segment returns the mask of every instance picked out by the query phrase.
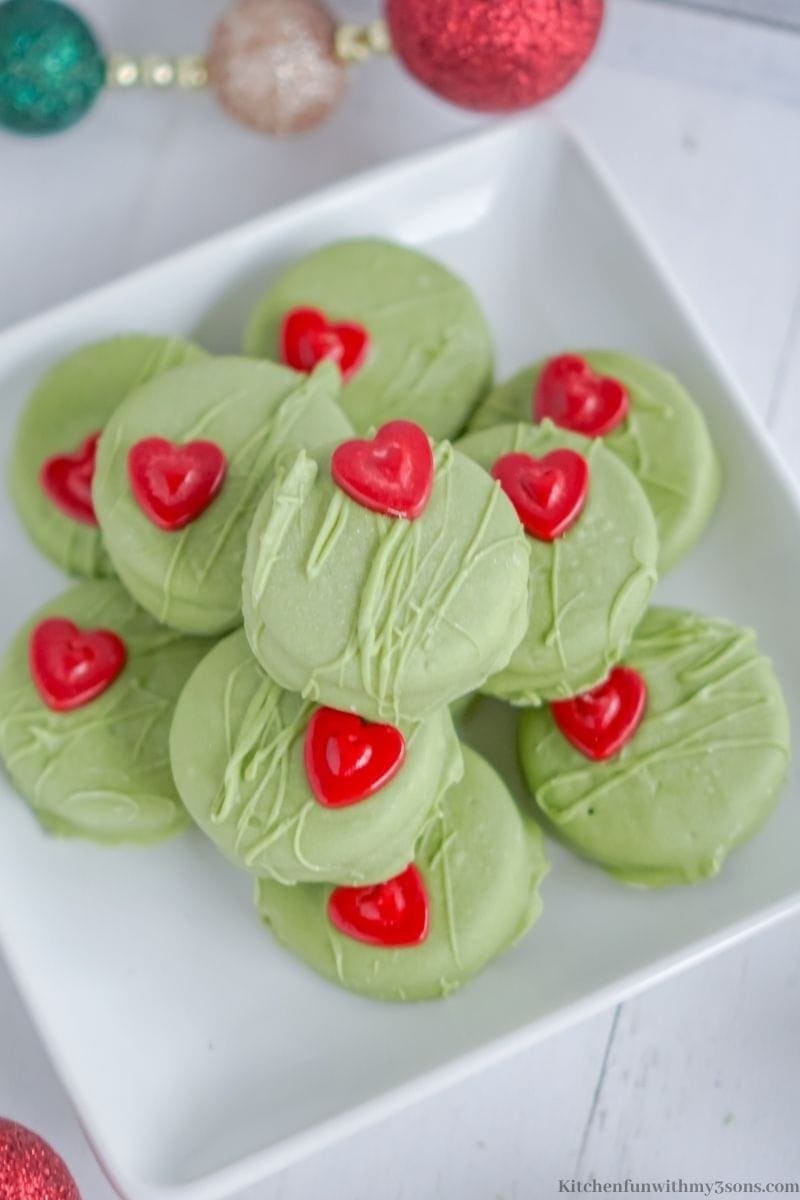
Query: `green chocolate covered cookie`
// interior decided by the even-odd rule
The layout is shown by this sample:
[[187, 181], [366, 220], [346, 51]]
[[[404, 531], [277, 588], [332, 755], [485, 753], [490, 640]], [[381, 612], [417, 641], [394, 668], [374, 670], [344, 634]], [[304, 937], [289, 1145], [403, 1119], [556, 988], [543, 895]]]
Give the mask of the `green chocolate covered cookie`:
[[62, 360], [46, 374], [28, 400], [20, 418], [11, 464], [11, 489], [14, 502], [31, 537], [41, 551], [70, 574], [84, 576], [109, 576], [114, 573], [92, 510], [90, 489], [94, 458], [94, 440], [119, 404], [132, 390], [156, 376], [204, 356], [199, 348], [177, 338], [129, 335], [90, 345]]
[[489, 471], [504, 454], [525, 454], [537, 459], [566, 448], [581, 455], [589, 466], [588, 491], [579, 516], [567, 530], [548, 542], [529, 534], [530, 562], [529, 614], [528, 629], [505, 668], [491, 677], [482, 690], [515, 704], [534, 705], [546, 700], [573, 695], [597, 683], [623, 654], [642, 615], [655, 582], [658, 541], [653, 514], [640, 485], [630, 471], [597, 440], [591, 441], [544, 422], [540, 425], [502, 425], [461, 438], [456, 447]]
[[[634, 472], [646, 493], [656, 519], [660, 545], [658, 568], [660, 575], [672, 568], [695, 545], [712, 515], [720, 491], [721, 469], [702, 413], [676, 378], [652, 363], [623, 354], [597, 350], [578, 353], [598, 375], [618, 380], [628, 392], [629, 408], [626, 418], [604, 438], [605, 445]], [[480, 430], [502, 423], [532, 420], [534, 393], [547, 359], [524, 369], [491, 392], [477, 410], [470, 424], [470, 431]]]
[[[205, 639], [186, 637], [156, 624], [115, 580], [80, 583], [45, 606], [15, 637], [0, 668], [0, 753], [16, 786], [45, 828], [55, 833], [106, 843], [156, 841], [183, 829], [189, 821], [173, 783], [169, 760], [168, 737], [174, 706], [183, 685], [210, 645]], [[64, 631], [63, 622], [71, 622], [77, 629]]]
[[386, 516], [362, 506], [332, 481], [329, 452], [299, 455], [292, 464], [285, 463], [259, 507], [250, 530], [244, 574], [243, 607], [247, 637], [264, 670], [285, 687], [321, 704], [352, 711], [375, 721], [415, 721], [476, 687], [506, 664], [527, 624], [528, 548], [514, 509], [498, 486], [477, 465], [443, 441], [434, 450], [434, 480], [431, 496], [421, 515], [413, 520]]
[[310, 784], [304, 758], [308, 748], [326, 761], [334, 757], [345, 782], [361, 780], [361, 789], [381, 776], [382, 726], [362, 726], [351, 714], [326, 713], [333, 728], [314, 739], [308, 725], [318, 706], [280, 688], [255, 662], [243, 631], [236, 631], [218, 644], [198, 666], [181, 695], [174, 718], [170, 742], [174, 778], [186, 806], [200, 827], [232, 862], [260, 876], [270, 876], [284, 883], [329, 881], [352, 884], [380, 881], [400, 872], [413, 858], [414, 844], [431, 809], [445, 789], [462, 776], [461, 750], [447, 709], [443, 707], [419, 724], [402, 730], [406, 749], [394, 776], [366, 798], [339, 806], [320, 802]]
[[[781, 690], [769, 661], [758, 652], [754, 634], [723, 621], [667, 608], [653, 608], [644, 618], [626, 655], [624, 664], [639, 673], [646, 686], [646, 710], [637, 730], [618, 753], [606, 761], [593, 761], [567, 741], [548, 707], [522, 714], [519, 731], [519, 749], [523, 772], [538, 804], [566, 843], [624, 881], [654, 887], [695, 881], [716, 874], [730, 851], [755, 833], [773, 808], [786, 775], [790, 744], [788, 717]], [[621, 716], [609, 713], [609, 723]]]
[[414, 864], [421, 878], [427, 903], [427, 935], [416, 944], [392, 945], [385, 942], [407, 930], [412, 936], [423, 928], [417, 895], [406, 896], [406, 904], [378, 888], [342, 904], [369, 934], [383, 939], [383, 944], [370, 944], [335, 926], [330, 916], [333, 888], [322, 883], [288, 887], [263, 879], [257, 886], [257, 907], [279, 942], [324, 976], [354, 992], [384, 1000], [421, 1000], [449, 995], [521, 936], [540, 914], [539, 884], [547, 869], [541, 833], [534, 823], [520, 814], [501, 779], [479, 754], [464, 746], [464, 778], [448, 790], [433, 811], [418, 844]]
[[367, 350], [362, 362], [346, 380], [340, 405], [360, 433], [399, 417], [415, 421], [435, 438], [451, 437], [461, 430], [477, 402], [492, 383], [492, 341], [483, 315], [469, 287], [438, 262], [414, 250], [375, 238], [334, 243], [300, 260], [274, 282], [252, 315], [245, 342], [246, 353], [282, 360], [281, 327], [287, 314], [299, 308], [315, 308], [333, 323], [355, 323], [367, 332]]
[[[234, 358], [217, 358], [184, 368], [136, 390], [114, 414], [99, 443], [93, 497], [109, 554], [117, 573], [140, 604], [162, 622], [183, 631], [208, 634], [224, 632], [241, 622], [241, 574], [248, 525], [272, 474], [275, 458], [288, 448], [317, 446], [348, 435], [351, 428], [334, 401], [340, 385], [336, 369], [326, 362], [309, 377], [272, 364]], [[185, 487], [187, 504], [193, 505], [193, 463], [185, 458], [194, 443], [222, 455], [226, 471], [221, 485], [197, 515], [180, 528], [162, 529], [134, 493], [130, 476], [131, 448], [158, 438], [186, 449], [173, 466], [156, 461], [152, 480], [145, 473], [139, 487], [154, 486], [164, 505]], [[207, 467], [205, 458], [197, 460], [198, 475]]]

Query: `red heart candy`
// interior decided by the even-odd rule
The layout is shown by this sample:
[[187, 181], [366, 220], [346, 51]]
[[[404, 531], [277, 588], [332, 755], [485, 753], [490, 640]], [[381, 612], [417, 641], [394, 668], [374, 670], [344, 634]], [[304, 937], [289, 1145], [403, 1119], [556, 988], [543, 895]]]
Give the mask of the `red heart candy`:
[[369, 332], [359, 324], [351, 322], [330, 322], [322, 311], [311, 307], [301, 307], [289, 311], [283, 318], [280, 333], [280, 353], [282, 362], [299, 371], [310, 372], [320, 361], [331, 360], [338, 366], [344, 380], [348, 380], [364, 363], [370, 346]]
[[603, 761], [616, 755], [633, 737], [645, 713], [647, 698], [646, 682], [639, 673], [628, 667], [615, 667], [604, 682], [591, 690], [567, 700], [554, 702], [550, 706], [555, 722], [566, 739], [585, 756], [596, 761]]
[[93, 526], [98, 525], [92, 501], [91, 488], [95, 465], [96, 448], [100, 435], [99, 431], [92, 434], [71, 454], [53, 456], [43, 463], [39, 477], [40, 485], [47, 496], [64, 514], [76, 521]]
[[568, 449], [559, 449], [539, 458], [523, 453], [509, 453], [500, 457], [493, 466], [491, 472], [513, 504], [527, 533], [539, 540], [552, 541], [564, 534], [574, 523], [582, 512], [588, 492], [589, 476], [588, 464], [580, 454]]
[[147, 517], [164, 531], [178, 531], [200, 516], [218, 494], [224, 481], [227, 467], [225, 455], [219, 446], [209, 441], [197, 441], [178, 446], [163, 438], [154, 437], [142, 440], [133, 445], [128, 456], [129, 481], [136, 501]]
[[400, 874], [385, 882], [374, 885], [358, 887], [337, 887], [331, 894], [328, 901], [328, 917], [334, 927], [349, 937], [366, 944], [386, 947], [420, 945], [428, 934], [429, 914], [428, 898], [423, 878], [413, 863]]
[[401, 731], [392, 725], [367, 723], [358, 715], [325, 707], [314, 713], [307, 727], [304, 746], [305, 769], [311, 789], [321, 805], [331, 808], [344, 807], [366, 799], [376, 793], [393, 779], [403, 764], [405, 753], [405, 740]]
[[55, 617], [43, 620], [34, 628], [29, 641], [29, 667], [32, 679], [46, 705], [56, 711], [69, 711], [83, 706], [99, 696], [116, 680], [126, 664], [127, 654], [125, 644], [117, 634], [106, 629], [82, 630], [67, 619]]
[[608, 434], [624, 420], [629, 410], [629, 395], [625, 386], [616, 378], [598, 375], [581, 356], [565, 354], [550, 359], [540, 374], [533, 401], [533, 415], [536, 422], [549, 418], [557, 425], [591, 437], [599, 437]]
[[331, 458], [331, 473], [335, 483], [362, 506], [388, 516], [412, 519], [419, 517], [426, 507], [433, 487], [434, 465], [430, 442], [422, 427], [409, 421], [397, 420], [386, 424], [379, 429], [373, 440], [352, 439], [337, 447]]

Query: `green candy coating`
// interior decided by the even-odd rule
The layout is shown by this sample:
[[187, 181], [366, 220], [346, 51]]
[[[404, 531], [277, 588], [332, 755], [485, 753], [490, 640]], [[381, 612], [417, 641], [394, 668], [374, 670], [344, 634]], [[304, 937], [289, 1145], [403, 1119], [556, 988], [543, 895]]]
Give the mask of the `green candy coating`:
[[[109, 422], [99, 444], [93, 488], [94, 503], [111, 560], [120, 578], [140, 604], [161, 622], [189, 633], [219, 634], [241, 624], [241, 575], [248, 527], [256, 507], [271, 478], [275, 461], [286, 449], [317, 446], [347, 437], [352, 430], [334, 401], [339, 389], [338, 371], [326, 363], [308, 377], [270, 363], [234, 358], [208, 359], [151, 381], [130, 395]], [[130, 488], [127, 466], [129, 451], [137, 441], [156, 436], [181, 444], [202, 438], [221, 446], [227, 461], [227, 474], [219, 494], [202, 514], [181, 530], [166, 532], [155, 525], [139, 506]]]
[[429, 927], [426, 939], [420, 945], [395, 948], [368, 945], [343, 934], [332, 925], [326, 912], [332, 886], [312, 883], [289, 888], [265, 879], [257, 884], [256, 903], [261, 916], [279, 942], [328, 979], [356, 993], [382, 1000], [423, 1000], [444, 996], [454, 991], [527, 932], [542, 910], [538, 887], [548, 868], [540, 830], [528, 817], [521, 815], [504, 784], [488, 763], [468, 747], [463, 747], [465, 772], [462, 780], [449, 789], [434, 809], [416, 850], [415, 863], [423, 878], [429, 902]]
[[[650, 362], [610, 351], [576, 351], [597, 373], [618, 379], [628, 390], [631, 408], [625, 421], [603, 439], [605, 445], [633, 471], [645, 491], [657, 522], [660, 546], [658, 568], [660, 576], [676, 565], [696, 543], [714, 512], [721, 485], [721, 469], [703, 414], [675, 377]], [[484, 400], [469, 423], [472, 432], [503, 423], [532, 421], [533, 394], [546, 359], [526, 368], [495, 389]]]
[[114, 411], [131, 391], [158, 375], [206, 356], [200, 348], [180, 339], [129, 334], [86, 346], [63, 359], [47, 372], [29, 398], [19, 420], [11, 465], [10, 483], [13, 501], [33, 541], [49, 558], [73, 576], [113, 576], [113, 569], [103, 544], [99, 528], [76, 521], [60, 510], [43, 491], [38, 477], [44, 462], [52, 456], [74, 453], [87, 438], [104, 427]]
[[456, 724], [460, 723], [465, 717], [471, 706], [477, 697], [478, 693], [474, 692], [470, 692], [451, 702], [449, 706], [451, 717]]
[[492, 381], [492, 344], [485, 318], [468, 286], [438, 262], [414, 250], [377, 239], [361, 239], [331, 244], [302, 259], [276, 279], [255, 309], [246, 333], [245, 352], [254, 356], [280, 359], [280, 327], [286, 312], [299, 307], [319, 307], [330, 321], [356, 322], [366, 327], [371, 338], [368, 359], [344, 385], [339, 403], [359, 433], [394, 419], [403, 418], [419, 423], [435, 439], [457, 435]]
[[[171, 835], [188, 825], [188, 817], [178, 797], [170, 770], [168, 740], [173, 708], [186, 679], [209, 648], [207, 640], [185, 637], [159, 626], [137, 606], [117, 581], [82, 582], [43, 607], [14, 638], [0, 668], [0, 753], [17, 788], [46, 829], [59, 835], [80, 837], [100, 843], [151, 843]], [[128, 656], [123, 671], [105, 692], [87, 704], [70, 712], [54, 712], [44, 703], [31, 678], [28, 662], [29, 639], [34, 627], [44, 618], [58, 616], [72, 621], [82, 629], [108, 628], [123, 638]]]
[[347, 885], [378, 882], [399, 873], [413, 858], [414, 845], [430, 810], [448, 787], [463, 775], [460, 747], [447, 708], [440, 709], [424, 722], [403, 730], [407, 753], [400, 771], [388, 784], [366, 800], [340, 808], [327, 808], [317, 801], [309, 785], [304, 766], [305, 730], [316, 706], [285, 690], [266, 676], [252, 656], [244, 632], [238, 630], [219, 643], [198, 666], [181, 694], [175, 713], [170, 740], [173, 775], [187, 809], [204, 832], [231, 861], [256, 875], [272, 877], [283, 883], [330, 881]]
[[528, 546], [513, 508], [496, 483], [445, 441], [434, 449], [435, 477], [431, 498], [421, 516], [411, 521], [374, 513], [348, 497], [331, 479], [329, 451], [313, 457], [303, 453], [282, 468], [255, 515], [250, 531], [244, 573], [243, 606], [245, 627], [252, 649], [267, 673], [284, 687], [330, 707], [355, 711], [369, 720], [414, 721], [480, 685], [493, 672], [503, 668], [527, 624]]
[[489, 471], [500, 456], [517, 451], [539, 458], [559, 448], [569, 448], [583, 455], [589, 464], [590, 478], [586, 504], [574, 525], [551, 543], [527, 537], [530, 550], [529, 625], [505, 669], [490, 678], [481, 690], [516, 704], [531, 705], [579, 693], [602, 680], [623, 654], [643, 613], [656, 580], [658, 541], [653, 515], [643, 490], [631, 472], [597, 440], [589, 440], [545, 422], [540, 425], [501, 425], [461, 438], [456, 447]]
[[753, 632], [720, 620], [668, 608], [652, 608], [642, 620], [624, 660], [642, 675], [647, 685], [647, 709], [637, 732], [617, 756], [605, 762], [592, 762], [569, 744], [559, 731], [548, 708], [523, 713], [519, 727], [519, 751], [523, 773], [539, 807], [566, 843], [625, 882], [653, 887], [692, 882], [717, 874], [728, 853], [755, 833], [773, 808], [786, 775], [790, 751], [789, 720], [780, 686], [769, 661], [758, 652]]
[[18, 133], [36, 135], [58, 132], [78, 121], [91, 106], [105, 83], [106, 69], [101, 50], [89, 27], [75, 11], [56, 0], [7, 0], [0, 7], [0, 124]]

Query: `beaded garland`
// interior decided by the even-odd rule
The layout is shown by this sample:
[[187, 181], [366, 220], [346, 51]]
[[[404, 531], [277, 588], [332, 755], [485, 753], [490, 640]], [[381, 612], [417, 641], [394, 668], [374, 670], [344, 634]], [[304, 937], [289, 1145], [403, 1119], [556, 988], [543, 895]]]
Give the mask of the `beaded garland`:
[[[196, 89], [209, 86], [224, 109], [239, 122], [258, 131], [277, 135], [303, 132], [327, 119], [345, 92], [348, 67], [394, 48], [407, 69], [435, 92], [455, 102], [486, 111], [507, 111], [528, 106], [562, 87], [591, 53], [599, 29], [605, 0], [517, 0], [429, 0], [408, 5], [387, 0], [387, 18], [364, 25], [338, 24], [320, 0], [232, 0], [213, 30], [205, 55], [105, 55], [86, 20], [60, 0], [0, 0], [0, 124], [21, 135], [51, 134], [70, 127], [88, 112], [104, 87], [127, 90], [138, 87]], [[471, 79], [466, 92], [453, 84], [463, 77]], [[525, 85], [509, 89], [509, 79], [523, 80]]]
[[205, 57], [195, 54], [169, 56], [151, 53], [139, 57], [121, 53], [104, 56], [87, 22], [73, 9], [57, 0], [7, 0], [0, 4], [0, 124], [17, 133], [33, 135], [56, 133], [75, 123], [89, 110], [103, 88], [127, 90], [144, 87], [161, 90], [176, 87], [189, 91], [211, 86], [221, 106], [238, 121], [262, 132], [280, 134], [300, 132], [326, 119], [344, 93], [348, 65], [391, 50], [383, 21], [364, 26], [338, 25], [317, 0], [234, 0], [214, 28]]

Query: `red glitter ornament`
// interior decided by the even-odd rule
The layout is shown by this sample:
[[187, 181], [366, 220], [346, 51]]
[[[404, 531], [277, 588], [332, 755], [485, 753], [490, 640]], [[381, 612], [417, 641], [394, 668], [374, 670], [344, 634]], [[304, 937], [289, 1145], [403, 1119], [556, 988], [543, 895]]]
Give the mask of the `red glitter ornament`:
[[81, 1200], [79, 1191], [63, 1161], [49, 1145], [39, 1136], [22, 1126], [9, 1120], [0, 1118], [0, 1197], [4, 1200]]
[[555, 93], [575, 75], [591, 53], [597, 38], [603, 14], [603, 0], [386, 0], [386, 16], [395, 52], [414, 77], [441, 96], [466, 108], [491, 112], [507, 112], [525, 108]]

